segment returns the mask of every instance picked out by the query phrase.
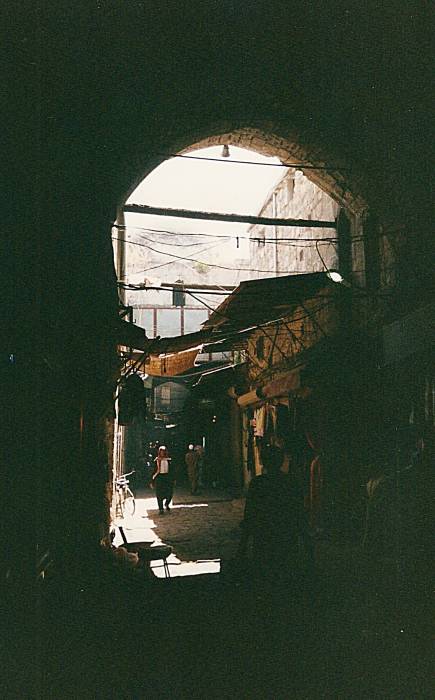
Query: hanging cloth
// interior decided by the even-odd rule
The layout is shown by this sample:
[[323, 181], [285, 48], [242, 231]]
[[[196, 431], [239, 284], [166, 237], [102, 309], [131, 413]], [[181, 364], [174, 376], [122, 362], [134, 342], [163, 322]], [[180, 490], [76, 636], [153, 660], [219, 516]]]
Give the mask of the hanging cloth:
[[265, 432], [266, 416], [266, 406], [263, 405], [255, 410], [254, 414], [255, 418], [255, 422], [254, 435], [257, 437], [263, 437]]
[[275, 406], [266, 403], [265, 410], [265, 418], [264, 437], [269, 444], [275, 435], [276, 415]]

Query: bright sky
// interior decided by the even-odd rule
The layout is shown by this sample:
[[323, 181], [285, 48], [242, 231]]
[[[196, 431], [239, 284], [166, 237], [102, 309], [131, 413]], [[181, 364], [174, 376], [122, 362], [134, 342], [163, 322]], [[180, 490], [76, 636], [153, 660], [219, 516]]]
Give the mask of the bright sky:
[[199, 150], [186, 154], [210, 158], [217, 158], [222, 162], [203, 161], [184, 158], [173, 158], [163, 163], [147, 176], [128, 199], [128, 203], [152, 204], [156, 206], [216, 211], [230, 213], [256, 214], [270, 190], [285, 174], [286, 168], [273, 168], [231, 163], [230, 160], [240, 160], [258, 163], [279, 163], [278, 158], [268, 158], [255, 152], [231, 146], [229, 158], [222, 158], [222, 146], [217, 146]]
[[[194, 151], [187, 155], [217, 158], [222, 162], [203, 161], [184, 158], [173, 158], [163, 163], [145, 178], [128, 199], [128, 203], [144, 204], [174, 208], [256, 215], [273, 187], [280, 181], [287, 171], [285, 167], [263, 167], [256, 165], [229, 163], [233, 160], [252, 161], [256, 163], [279, 163], [279, 159], [266, 157], [255, 152], [230, 145], [230, 158], [222, 158], [222, 145]], [[154, 229], [165, 229], [176, 232], [203, 232], [221, 235], [242, 235], [250, 225], [207, 221], [183, 219], [127, 213], [125, 217], [127, 226], [134, 232], [134, 227], [144, 227]], [[249, 246], [241, 241], [238, 250], [234, 240], [220, 242], [214, 249], [212, 255], [220, 261], [245, 257]], [[209, 260], [211, 255], [204, 254], [202, 259]], [[208, 239], [209, 244], [213, 244], [213, 239]]]

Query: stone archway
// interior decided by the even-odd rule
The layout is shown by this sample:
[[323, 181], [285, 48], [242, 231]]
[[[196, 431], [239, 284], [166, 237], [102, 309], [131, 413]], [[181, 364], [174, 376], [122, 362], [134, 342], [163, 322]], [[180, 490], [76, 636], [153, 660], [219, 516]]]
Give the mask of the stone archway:
[[[427, 268], [433, 241], [430, 232], [430, 151], [427, 147], [428, 78], [428, 10], [393, 6], [370, 13], [364, 5], [343, 16], [342, 7], [316, 3], [298, 9], [285, 3], [244, 13], [233, 3], [204, 2], [186, 12], [185, 4], [144, 7], [142, 3], [125, 3], [95, 11], [35, 11], [24, 18], [40, 28], [26, 32], [20, 16], [19, 33], [10, 32], [8, 114], [13, 120], [4, 133], [11, 136], [5, 155], [9, 189], [3, 224], [18, 278], [24, 279], [22, 312], [9, 312], [19, 338], [12, 344], [27, 371], [17, 413], [21, 416], [28, 397], [33, 421], [29, 421], [30, 446], [17, 461], [20, 470], [26, 469], [26, 480], [12, 479], [16, 493], [5, 492], [3, 514], [7, 525], [5, 541], [23, 526], [19, 508], [51, 523], [46, 510], [41, 517], [34, 504], [35, 486], [50, 480], [71, 512], [70, 522], [87, 524], [81, 542], [97, 539], [103, 504], [95, 512], [81, 503], [83, 479], [93, 479], [98, 497], [105, 464], [98, 465], [95, 396], [110, 391], [110, 370], [104, 366], [115, 344], [107, 330], [117, 314], [117, 299], [110, 245], [110, 223], [130, 191], [170, 153], [179, 153], [198, 146], [234, 140], [240, 145], [301, 162], [338, 166], [333, 173], [309, 171], [309, 177], [355, 212], [367, 201], [383, 226], [390, 215], [410, 240], [409, 255], [403, 255], [406, 281], [410, 266], [418, 257]], [[88, 451], [81, 456], [80, 405], [83, 396], [89, 403]], [[18, 286], [12, 276], [7, 288], [13, 309]], [[31, 540], [24, 532], [16, 549], [19, 559]], [[59, 371], [61, 380], [49, 387], [45, 377]], [[68, 541], [67, 514], [59, 512], [59, 519]], [[57, 401], [68, 408], [59, 427]], [[14, 386], [10, 393], [13, 406], [18, 392]]]
[[[173, 144], [169, 143], [166, 151], [168, 158], [175, 154], [188, 154], [194, 151], [212, 146], [229, 144], [268, 156], [275, 156], [284, 163], [289, 163], [299, 166], [305, 176], [352, 214], [360, 216], [367, 208], [367, 203], [361, 192], [361, 186], [355, 176], [351, 176], [350, 164], [337, 157], [334, 159], [321, 144], [309, 146], [305, 145], [303, 137], [294, 134], [285, 136], [280, 134], [281, 129], [274, 129], [271, 124], [260, 128], [252, 126], [221, 129], [216, 128], [211, 131], [210, 135], [194, 134], [194, 140], [189, 143], [187, 137], [175, 140]], [[156, 167], [167, 159], [162, 155], [158, 157], [151, 157], [141, 174], [136, 176], [123, 198], [124, 202], [144, 178]]]

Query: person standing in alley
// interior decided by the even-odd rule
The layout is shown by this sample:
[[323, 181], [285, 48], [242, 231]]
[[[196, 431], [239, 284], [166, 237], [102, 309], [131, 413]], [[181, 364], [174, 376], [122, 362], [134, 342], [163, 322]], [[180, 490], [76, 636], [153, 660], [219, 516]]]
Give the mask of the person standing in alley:
[[198, 488], [200, 488], [206, 484], [206, 479], [204, 453], [204, 449], [202, 445], [199, 444], [194, 446], [194, 450], [198, 455]]
[[297, 572], [301, 566], [299, 542], [303, 547], [304, 551], [305, 564], [310, 571], [313, 567], [313, 550], [306, 515], [304, 510], [302, 494], [294, 481], [286, 474], [281, 471], [285, 455], [281, 449], [271, 446], [262, 450], [262, 461], [266, 472], [260, 476], [256, 476], [251, 482], [247, 493], [241, 539], [238, 553], [243, 556], [247, 553], [248, 545], [252, 540], [252, 551], [258, 574], [275, 578], [287, 572]]
[[185, 461], [192, 494], [196, 494], [198, 487], [198, 478], [200, 455], [196, 449], [195, 451], [193, 444], [189, 444], [188, 450], [185, 456]]
[[173, 497], [174, 477], [173, 468], [171, 464], [171, 459], [165, 446], [159, 446], [157, 457], [154, 459], [156, 466], [152, 478], [155, 484], [156, 494], [160, 514], [164, 514], [164, 506], [168, 512], [170, 509], [170, 503]]

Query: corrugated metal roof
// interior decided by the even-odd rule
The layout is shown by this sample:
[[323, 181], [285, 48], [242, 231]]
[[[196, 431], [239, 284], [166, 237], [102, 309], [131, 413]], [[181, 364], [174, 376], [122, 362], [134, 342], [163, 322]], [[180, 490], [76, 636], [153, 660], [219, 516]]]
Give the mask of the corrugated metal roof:
[[153, 355], [179, 352], [202, 345], [206, 345], [205, 351], [217, 351], [234, 347], [243, 347], [243, 340], [249, 335], [249, 330], [289, 315], [296, 306], [318, 295], [323, 290], [342, 287], [340, 283], [334, 280], [329, 272], [314, 273], [243, 281], [212, 314], [201, 330], [194, 333], [172, 337], [148, 339], [143, 335], [142, 344], [132, 343], [134, 347]]
[[213, 329], [222, 333], [245, 329], [257, 326], [262, 323], [279, 319], [289, 314], [298, 305], [313, 297], [317, 296], [322, 289], [340, 287], [340, 282], [334, 280], [328, 272], [314, 273], [243, 281], [232, 294], [224, 300], [203, 325], [204, 329]]

